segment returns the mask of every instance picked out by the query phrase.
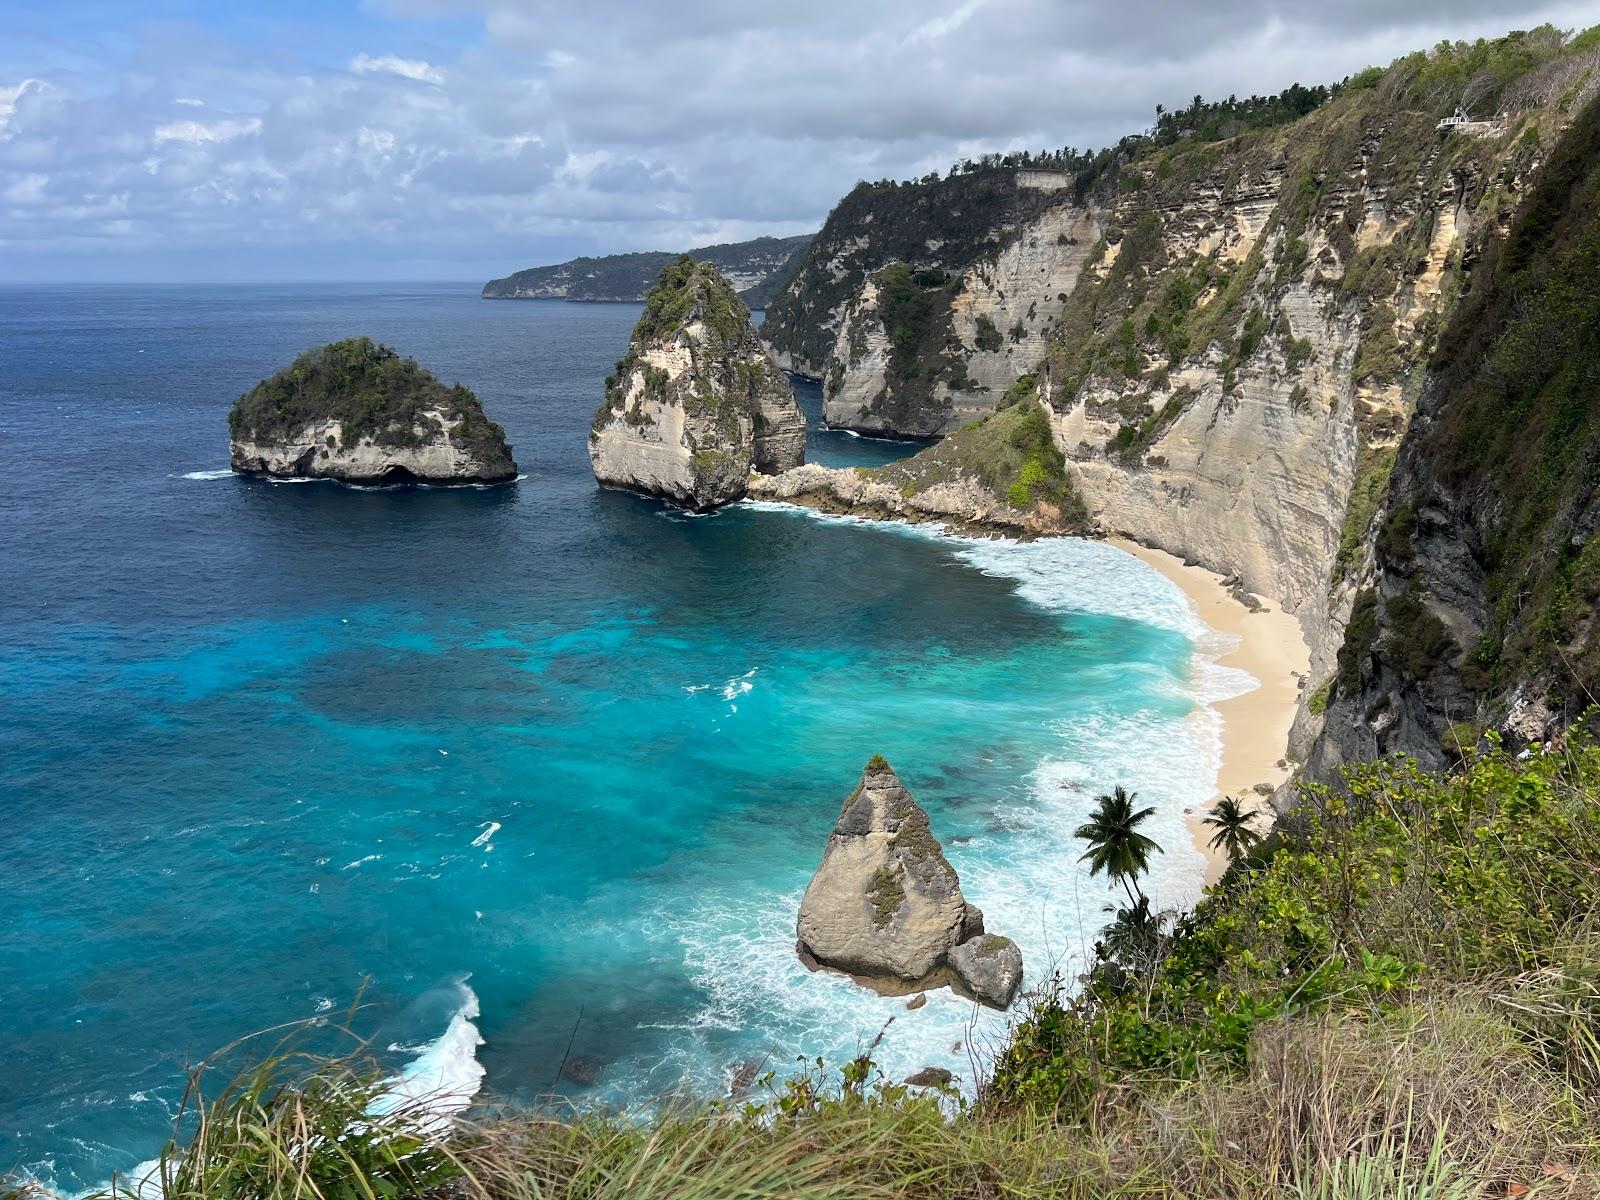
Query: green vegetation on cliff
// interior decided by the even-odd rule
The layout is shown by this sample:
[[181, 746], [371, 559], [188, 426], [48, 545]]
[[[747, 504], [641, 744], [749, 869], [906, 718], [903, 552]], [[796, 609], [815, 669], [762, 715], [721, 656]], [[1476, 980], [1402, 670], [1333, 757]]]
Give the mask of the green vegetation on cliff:
[[349, 447], [365, 437], [382, 446], [417, 447], [443, 431], [440, 419], [428, 414], [438, 411], [453, 427], [451, 437], [483, 461], [509, 456], [502, 427], [487, 418], [477, 397], [463, 385], [446, 386], [417, 362], [363, 336], [332, 343], [303, 353], [288, 367], [255, 386], [237, 401], [229, 415], [230, 434], [236, 439], [270, 442], [294, 438], [310, 422], [340, 421], [343, 443]]
[[1545, 719], [1568, 720], [1600, 691], [1600, 630], [1594, 615], [1600, 596], [1600, 518], [1600, 300], [1593, 283], [1600, 274], [1600, 99], [1577, 115], [1522, 201], [1504, 239], [1488, 242], [1452, 321], [1439, 337], [1419, 406], [1423, 416], [1405, 437], [1383, 490], [1372, 470], [1361, 473], [1341, 549], [1341, 564], [1353, 562], [1378, 501], [1387, 503], [1371, 542], [1377, 578], [1359, 600], [1346, 632], [1329, 721], [1343, 746], [1397, 747], [1445, 761], [1458, 752], [1460, 724], [1501, 722], [1518, 697], [1533, 708], [1521, 736], [1533, 736]]
[[868, 276], [898, 262], [911, 273], [928, 267], [957, 276], [969, 264], [998, 251], [1006, 242], [1012, 225], [1051, 203], [1050, 193], [1018, 187], [1014, 169], [900, 183], [890, 180], [857, 184], [834, 208], [790, 284], [768, 306], [762, 335], [778, 350], [791, 356], [796, 369], [821, 373], [833, 345], [832, 315], [857, 292]]
[[1490, 245], [1458, 318], [1442, 339], [1433, 362], [1439, 419], [1419, 437], [1413, 453], [1436, 461], [1439, 481], [1476, 510], [1490, 623], [1484, 634], [1493, 649], [1483, 683], [1503, 686], [1534, 671], [1554, 670], [1579, 695], [1600, 692], [1600, 639], [1594, 636], [1593, 614], [1600, 587], [1600, 433], [1600, 170], [1600, 101], [1592, 104], [1555, 152], [1504, 242]]
[[[766, 379], [765, 358], [752, 327], [748, 310], [714, 266], [682, 255], [665, 266], [646, 297], [644, 310], [635, 326], [628, 351], [605, 382], [605, 397], [594, 418], [598, 424], [623, 405], [627, 378], [639, 365], [641, 347], [674, 340], [685, 327], [698, 322], [706, 330], [700, 370], [719, 373], [714, 380], [719, 386], [684, 392], [685, 403], [703, 402], [703, 409], [719, 419], [731, 436], [752, 397], [768, 386], [784, 386], [771, 367], [772, 379]], [[665, 371], [647, 365], [643, 372], [646, 392], [665, 398], [672, 385]], [[697, 464], [710, 470], [719, 464], [707, 459]]]
[[911, 457], [878, 468], [864, 469], [865, 474], [896, 487], [907, 497], [941, 484], [971, 479], [1019, 512], [1033, 512], [1040, 503], [1058, 510], [1063, 529], [1080, 532], [1088, 525], [1088, 513], [1067, 478], [1064, 458], [1053, 442], [1047, 413], [1031, 395], [951, 435]]

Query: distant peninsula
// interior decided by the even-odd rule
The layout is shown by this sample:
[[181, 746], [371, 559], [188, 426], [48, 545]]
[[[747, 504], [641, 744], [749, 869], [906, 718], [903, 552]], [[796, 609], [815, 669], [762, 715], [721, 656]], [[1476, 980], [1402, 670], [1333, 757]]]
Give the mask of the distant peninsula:
[[517, 469], [502, 428], [487, 417], [477, 397], [461, 383], [449, 387], [415, 361], [363, 336], [310, 349], [287, 367], [259, 383], [237, 401], [229, 415], [231, 465], [235, 471], [277, 478], [321, 478], [366, 485], [499, 483], [515, 479]]
[[[486, 283], [481, 294], [485, 299], [561, 299], [597, 302], [642, 302], [663, 271], [680, 257], [680, 253], [649, 251], [594, 257], [581, 257], [555, 265], [532, 267]], [[684, 252], [694, 261], [712, 264], [736, 291], [748, 308], [761, 309], [797, 274], [814, 234], [784, 238], [762, 237], [746, 242], [705, 246]]]

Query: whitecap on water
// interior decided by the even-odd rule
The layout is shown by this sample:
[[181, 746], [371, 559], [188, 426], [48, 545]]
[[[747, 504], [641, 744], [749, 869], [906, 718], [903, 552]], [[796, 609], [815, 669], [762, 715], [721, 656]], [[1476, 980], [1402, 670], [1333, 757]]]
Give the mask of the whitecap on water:
[[[455, 1005], [444, 1032], [435, 1041], [404, 1049], [418, 1052], [388, 1083], [367, 1109], [372, 1116], [399, 1116], [423, 1136], [434, 1137], [447, 1133], [456, 1117], [468, 1108], [480, 1090], [485, 1071], [475, 1055], [483, 1040], [475, 1023], [480, 1014], [478, 997], [463, 977], [451, 985], [455, 991]], [[139, 1200], [160, 1200], [164, 1193], [160, 1159], [150, 1159], [117, 1174], [118, 1194]], [[109, 1181], [74, 1194], [67, 1200], [77, 1200], [112, 1189]]]
[[203, 470], [184, 473], [176, 477], [194, 481], [209, 481], [232, 477], [236, 473], [231, 469]]
[[[1248, 673], [1216, 664], [1235, 642], [1205, 626], [1179, 587], [1140, 559], [1105, 543], [1063, 537], [1025, 542], [957, 536], [935, 525], [870, 522], [900, 535], [940, 540], [964, 563], [992, 576], [1015, 580], [1018, 596], [1042, 608], [1119, 617], [1180, 634], [1195, 648], [1186, 680], [1152, 682], [1177, 692], [1178, 705], [1129, 711], [1090, 706], [1052, 724], [1058, 747], [1038, 762], [1005, 802], [1004, 821], [945, 850], [991, 929], [1015, 938], [1025, 954], [1025, 989], [1039, 989], [1057, 974], [1069, 985], [1088, 963], [1093, 942], [1119, 896], [1103, 878], [1089, 878], [1072, 831], [1088, 816], [1096, 795], [1121, 783], [1156, 808], [1148, 832], [1166, 851], [1154, 857], [1145, 886], [1158, 906], [1188, 906], [1200, 895], [1204, 861], [1185, 822], [1184, 811], [1210, 803], [1222, 757], [1221, 718], [1213, 704], [1259, 686]], [[930, 992], [925, 1007], [909, 1012], [905, 998], [879, 997], [839, 975], [807, 972], [793, 953], [798, 894], [706, 896], [694, 910], [663, 911], [659, 919], [680, 944], [693, 981], [708, 999], [699, 1010], [676, 1026], [666, 1062], [637, 1065], [609, 1088], [619, 1100], [661, 1092], [681, 1083], [704, 1095], [725, 1087], [729, 1056], [775, 1054], [770, 1065], [785, 1070], [799, 1053], [839, 1065], [861, 1051], [893, 1019], [873, 1056], [888, 1076], [897, 1079], [928, 1064], [950, 1068], [970, 1095], [980, 1066], [1003, 1042], [1013, 1015], [980, 1008], [948, 991]], [[825, 514], [756, 500], [747, 506], [830, 522], [864, 524], [867, 518]]]

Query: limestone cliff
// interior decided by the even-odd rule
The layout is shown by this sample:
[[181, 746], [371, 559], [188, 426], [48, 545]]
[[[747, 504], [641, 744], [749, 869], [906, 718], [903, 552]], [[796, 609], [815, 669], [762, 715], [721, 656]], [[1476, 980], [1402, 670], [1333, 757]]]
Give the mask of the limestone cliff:
[[476, 396], [459, 384], [449, 388], [416, 362], [366, 338], [353, 338], [311, 350], [240, 398], [229, 414], [231, 463], [235, 471], [279, 477], [324, 478], [365, 485], [494, 483], [514, 479], [517, 469], [502, 429], [487, 418]]
[[994, 410], [1013, 381], [1040, 360], [1051, 315], [1077, 279], [1100, 232], [1095, 213], [1074, 203], [1069, 177], [1059, 172], [998, 169], [909, 184], [862, 184], [839, 204], [812, 245], [794, 282], [772, 304], [762, 333], [787, 366], [824, 380], [824, 416], [831, 425], [867, 432], [925, 436], [949, 432]]
[[805, 893], [797, 921], [798, 951], [809, 964], [827, 966], [906, 990], [940, 985], [948, 974], [970, 995], [996, 1007], [1007, 1008], [1021, 983], [1021, 954], [1009, 939], [985, 933], [981, 912], [965, 900], [958, 878], [931, 831], [928, 817], [883, 758], [875, 756], [866, 766], [859, 784], [847, 799], [819, 867]]
[[[1463, 292], [1473, 288], [1559, 137], [1600, 81], [1593, 38], [1569, 39], [1547, 27], [1489, 42], [1441, 46], [1319, 92], [1194, 108], [1191, 121], [1126, 140], [1077, 170], [1071, 186], [1041, 187], [1049, 175], [1017, 169], [1010, 187], [989, 179], [975, 215], [943, 181], [856, 190], [829, 219], [778, 313], [805, 316], [812, 328], [797, 334], [793, 316], [768, 334], [801, 367], [823, 374], [831, 421], [907, 434], [950, 430], [1007, 401], [1006, 372], [1032, 372], [1073, 492], [1094, 527], [1165, 549], [1240, 580], [1298, 615], [1312, 649], [1311, 673], [1291, 747], [1294, 757], [1312, 753], [1351, 610], [1363, 593], [1377, 514], [1435, 347]], [[884, 498], [870, 476], [789, 489], [840, 506], [876, 507]], [[972, 239], [961, 246], [937, 237], [926, 209], [940, 198]], [[1441, 128], [1471, 81], [1475, 121]], [[1036, 362], [1009, 351], [1015, 345], [1045, 347]]]
[[606, 383], [606, 396], [595, 417], [589, 439], [590, 460], [600, 483], [642, 492], [703, 512], [744, 496], [751, 472], [779, 472], [798, 465], [804, 460], [805, 423], [786, 377], [760, 343], [745, 308], [715, 268], [684, 256], [664, 269], [633, 332], [627, 353]]
[[1335, 670], [1318, 696], [1327, 721], [1306, 765], [1313, 776], [1327, 780], [1346, 762], [1405, 752], [1433, 768], [1456, 762], [1494, 728], [1515, 748], [1559, 732], [1600, 694], [1600, 435], [1600, 133], [1599, 99], [1589, 104], [1540, 170], [1504, 240], [1490, 242], [1428, 368], [1416, 417], [1403, 440], [1370, 549], [1358, 573], [1354, 606]]

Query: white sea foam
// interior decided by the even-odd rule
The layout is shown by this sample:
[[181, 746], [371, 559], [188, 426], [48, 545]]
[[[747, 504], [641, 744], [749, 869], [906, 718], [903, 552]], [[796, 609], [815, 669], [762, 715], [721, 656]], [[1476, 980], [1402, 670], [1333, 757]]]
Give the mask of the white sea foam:
[[740, 696], [750, 693], [754, 687], [754, 678], [758, 672], [759, 668], [753, 668], [743, 674], [726, 680], [721, 691], [722, 698], [727, 701], [734, 701]]
[[[415, 1047], [391, 1046], [392, 1050], [417, 1052], [368, 1107], [372, 1116], [398, 1115], [423, 1135], [434, 1138], [448, 1132], [455, 1118], [469, 1106], [478, 1093], [485, 1071], [475, 1056], [483, 1041], [474, 1023], [480, 1014], [478, 998], [463, 978], [452, 985], [457, 991], [457, 1004], [441, 1037]], [[162, 1200], [161, 1160], [153, 1158], [117, 1175], [118, 1194], [143, 1200]], [[113, 1184], [109, 1181], [72, 1195], [68, 1200], [76, 1200], [110, 1191]], [[149, 1099], [140, 1092], [127, 1099]]]
[[425, 1133], [435, 1135], [446, 1133], [455, 1117], [470, 1105], [481, 1087], [485, 1071], [475, 1055], [483, 1040], [475, 1023], [480, 1014], [479, 1000], [464, 978], [454, 985], [459, 991], [459, 1002], [442, 1036], [427, 1045], [399, 1073], [370, 1107], [374, 1115], [403, 1114]]
[[203, 470], [185, 473], [178, 477], [188, 480], [197, 481], [208, 481], [229, 478], [236, 473], [231, 469]]
[[469, 843], [474, 847], [492, 849], [492, 838], [502, 827], [502, 823], [492, 820], [482, 824], [480, 828], [481, 832]]
[[[1160, 906], [1188, 906], [1200, 895], [1203, 860], [1185, 824], [1185, 811], [1210, 803], [1221, 761], [1221, 718], [1213, 704], [1258, 686], [1247, 673], [1216, 664], [1235, 642], [1204, 625], [1179, 587], [1134, 556], [1102, 543], [1062, 538], [1027, 542], [954, 536], [938, 526], [872, 522], [905, 536], [938, 539], [975, 569], [1016, 582], [1018, 595], [1041, 608], [1122, 617], [1179, 634], [1195, 646], [1189, 676], [1173, 688], [1195, 704], [1185, 716], [1159, 706], [1133, 711], [1091, 701], [1053, 724], [1059, 748], [1040, 762], [1009, 796], [998, 798], [990, 831], [945, 848], [971, 899], [985, 910], [988, 927], [1013, 937], [1024, 951], [1027, 990], [1044, 986], [1057, 974], [1071, 985], [1118, 896], [1105, 879], [1088, 877], [1071, 832], [1087, 816], [1098, 793], [1122, 783], [1156, 808], [1148, 832], [1166, 851], [1154, 859], [1145, 886]], [[1012, 1016], [978, 1008], [948, 991], [929, 992], [925, 1007], [909, 1012], [904, 998], [878, 997], [838, 975], [806, 972], [792, 950], [799, 894], [730, 895], [708, 895], [694, 911], [664, 911], [658, 918], [681, 945], [690, 974], [709, 999], [678, 1027], [667, 1061], [615, 1081], [617, 1096], [657, 1093], [680, 1082], [703, 1093], [725, 1086], [730, 1045], [771, 1047], [773, 1067], [788, 1068], [795, 1054], [818, 1055], [837, 1067], [890, 1025], [873, 1057], [892, 1079], [931, 1064], [951, 1069], [969, 1094], [981, 1065], [1001, 1043]], [[766, 502], [747, 502], [753, 507], [830, 522], [869, 523]]]

